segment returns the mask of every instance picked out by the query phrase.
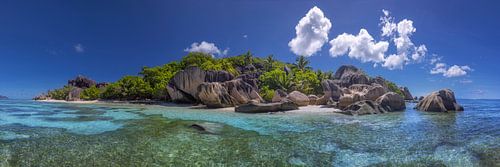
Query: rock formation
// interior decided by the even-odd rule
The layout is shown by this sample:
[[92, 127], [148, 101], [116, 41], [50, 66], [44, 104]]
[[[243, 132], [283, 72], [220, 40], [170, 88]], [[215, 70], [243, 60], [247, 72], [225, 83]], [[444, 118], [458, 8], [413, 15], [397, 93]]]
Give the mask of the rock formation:
[[246, 113], [265, 113], [272, 112], [285, 111], [294, 110], [298, 109], [298, 105], [293, 102], [289, 101], [283, 101], [285, 102], [273, 103], [265, 103], [267, 104], [259, 103], [251, 103], [240, 105], [235, 108], [235, 112]]
[[78, 75], [75, 79], [71, 80], [68, 81], [68, 85], [71, 86], [79, 88], [84, 88], [82, 89], [89, 88], [96, 85], [96, 82], [93, 80], [84, 76], [80, 75]]
[[404, 100], [413, 100], [413, 97], [410, 92], [408, 88], [406, 87], [400, 87], [400, 91], [403, 93], [404, 97], [403, 96]]
[[240, 79], [234, 79], [236, 80], [227, 81], [222, 83], [218, 82], [204, 82], [198, 87], [198, 91], [197, 96], [201, 103], [207, 105], [207, 107], [214, 108], [226, 107], [249, 103], [251, 101], [262, 102], [263, 100], [257, 92], [252, 86]]
[[321, 85], [323, 89], [323, 91], [325, 98], [329, 99], [330, 98], [336, 101], [338, 101], [341, 95], [342, 96], [343, 94], [342, 89], [332, 80], [323, 80], [321, 83]]
[[70, 88], [72, 89], [70, 90], [66, 99], [66, 101], [80, 101], [80, 95], [83, 90], [82, 88], [76, 87], [72, 87], [74, 88]]
[[421, 111], [440, 112], [458, 111], [462, 111], [465, 109], [457, 103], [455, 97], [454, 92], [449, 89], [443, 89], [432, 93], [428, 95], [422, 100], [417, 104], [416, 109]]
[[364, 101], [359, 101], [352, 104], [346, 107], [343, 112], [344, 114], [355, 115], [378, 114], [386, 112], [385, 111], [380, 109], [380, 106], [376, 103], [374, 101], [368, 100], [362, 100]]
[[287, 99], [288, 99], [293, 102], [297, 104], [299, 106], [305, 106], [309, 105], [309, 97], [306, 95], [298, 91], [294, 91], [290, 93], [287, 97]]
[[185, 69], [176, 73], [167, 86], [167, 90], [170, 96], [173, 101], [182, 102], [189, 102], [194, 103], [200, 100], [197, 96], [198, 92], [198, 88], [202, 83], [207, 82], [223, 82], [231, 80], [235, 77], [229, 73], [225, 71], [207, 71], [203, 70], [198, 67], [189, 67]]
[[287, 99], [285, 98], [289, 95], [286, 92], [280, 89], [279, 89], [275, 91], [273, 96], [272, 101], [273, 103], [277, 102], [281, 102], [282, 100]]
[[385, 110], [386, 112], [401, 111], [406, 109], [405, 102], [403, 98], [399, 95], [393, 92], [388, 92], [378, 98], [377, 97], [376, 103], [378, 103], [381, 109]]

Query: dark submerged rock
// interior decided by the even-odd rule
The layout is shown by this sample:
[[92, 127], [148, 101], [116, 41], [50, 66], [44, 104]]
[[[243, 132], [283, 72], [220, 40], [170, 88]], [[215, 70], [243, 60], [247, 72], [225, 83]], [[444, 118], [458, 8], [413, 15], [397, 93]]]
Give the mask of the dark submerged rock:
[[246, 113], [263, 113], [274, 112], [285, 111], [294, 110], [298, 109], [298, 105], [290, 101], [283, 101], [285, 102], [275, 103], [265, 103], [267, 104], [259, 103], [251, 103], [245, 104], [238, 106], [235, 108], [235, 112]]

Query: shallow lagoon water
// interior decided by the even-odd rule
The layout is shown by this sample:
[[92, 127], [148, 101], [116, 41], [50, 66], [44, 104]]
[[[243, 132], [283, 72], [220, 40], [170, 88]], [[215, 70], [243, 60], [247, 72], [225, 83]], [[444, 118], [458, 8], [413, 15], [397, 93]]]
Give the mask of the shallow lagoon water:
[[[412, 110], [414, 104], [407, 104], [407, 110], [403, 112], [353, 117], [334, 113], [289, 113], [267, 114], [242, 114], [225, 111], [178, 107], [112, 104], [80, 104], [46, 103], [23, 100], [2, 100], [0, 104], [0, 166], [201, 166], [404, 166], [500, 166], [500, 100], [458, 100], [467, 111], [456, 113], [429, 113]], [[208, 123], [217, 125], [214, 133], [203, 133], [189, 127], [194, 123]]]

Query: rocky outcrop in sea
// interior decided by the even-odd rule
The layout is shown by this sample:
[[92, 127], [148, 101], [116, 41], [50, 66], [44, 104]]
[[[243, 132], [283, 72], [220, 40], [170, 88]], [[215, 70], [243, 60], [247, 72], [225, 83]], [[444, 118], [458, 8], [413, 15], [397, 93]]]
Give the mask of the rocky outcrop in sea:
[[455, 98], [454, 92], [452, 90], [448, 89], [444, 89], [434, 92], [433, 92], [425, 97], [419, 102], [415, 108], [418, 110], [422, 111], [437, 112], [445, 112], [458, 111], [462, 111], [465, 109], [460, 105], [458, 104]]

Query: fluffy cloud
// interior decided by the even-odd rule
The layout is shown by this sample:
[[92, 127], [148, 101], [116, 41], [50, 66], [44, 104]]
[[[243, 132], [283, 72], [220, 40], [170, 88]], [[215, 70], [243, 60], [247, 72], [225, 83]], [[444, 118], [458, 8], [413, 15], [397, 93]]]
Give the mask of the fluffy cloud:
[[85, 50], [85, 49], [82, 44], [78, 44], [74, 45], [74, 50], [79, 53], [83, 53]]
[[388, 49], [389, 43], [385, 41], [375, 42], [372, 36], [365, 29], [361, 29], [357, 36], [355, 35], [344, 33], [338, 36], [334, 39], [330, 41], [331, 48], [329, 52], [331, 56], [336, 57], [347, 54], [351, 58], [357, 59], [363, 62], [370, 62], [379, 63], [385, 61], [385, 53]]
[[328, 41], [328, 33], [332, 26], [330, 20], [324, 16], [323, 12], [319, 8], [315, 6], [309, 10], [307, 14], [303, 17], [295, 27], [296, 33], [296, 37], [291, 40], [288, 44], [294, 54], [304, 56], [311, 56], [318, 51], [320, 51], [324, 43]]
[[196, 42], [192, 43], [190, 47], [185, 49], [184, 51], [189, 52], [201, 52], [205, 53], [210, 54], [213, 56], [218, 55], [226, 55], [229, 49], [226, 49], [222, 51], [213, 43], [205, 42], [207, 41], [203, 41], [200, 43]]
[[453, 77], [457, 77], [467, 75], [467, 71], [472, 71], [472, 69], [468, 66], [467, 65], [463, 66], [454, 65], [449, 68], [447, 68], [447, 65], [443, 63], [436, 63], [435, 67], [429, 72], [432, 74], [443, 74], [443, 76], [449, 78]]
[[[394, 69], [402, 69], [404, 64], [409, 64], [411, 60], [407, 57], [411, 55], [411, 59], [417, 63], [422, 62], [427, 52], [427, 48], [425, 45], [415, 46], [410, 37], [416, 32], [416, 28], [413, 25], [413, 20], [404, 19], [396, 24], [393, 17], [390, 16], [390, 12], [386, 10], [381, 11], [385, 14], [380, 19], [381, 32], [382, 37], [388, 37], [392, 38], [394, 45], [396, 46], [397, 54], [390, 59], [388, 57], [389, 62], [386, 63], [388, 68], [395, 66], [399, 68], [391, 68]], [[401, 64], [393, 64], [397, 62]], [[391, 61], [397, 59], [398, 61]], [[400, 60], [405, 60], [403, 61], [399, 61]]]
[[408, 58], [404, 55], [401, 55], [393, 54], [389, 56], [385, 59], [385, 61], [382, 65], [382, 66], [387, 68], [391, 70], [398, 69], [403, 69], [403, 66], [406, 60], [407, 62]]

